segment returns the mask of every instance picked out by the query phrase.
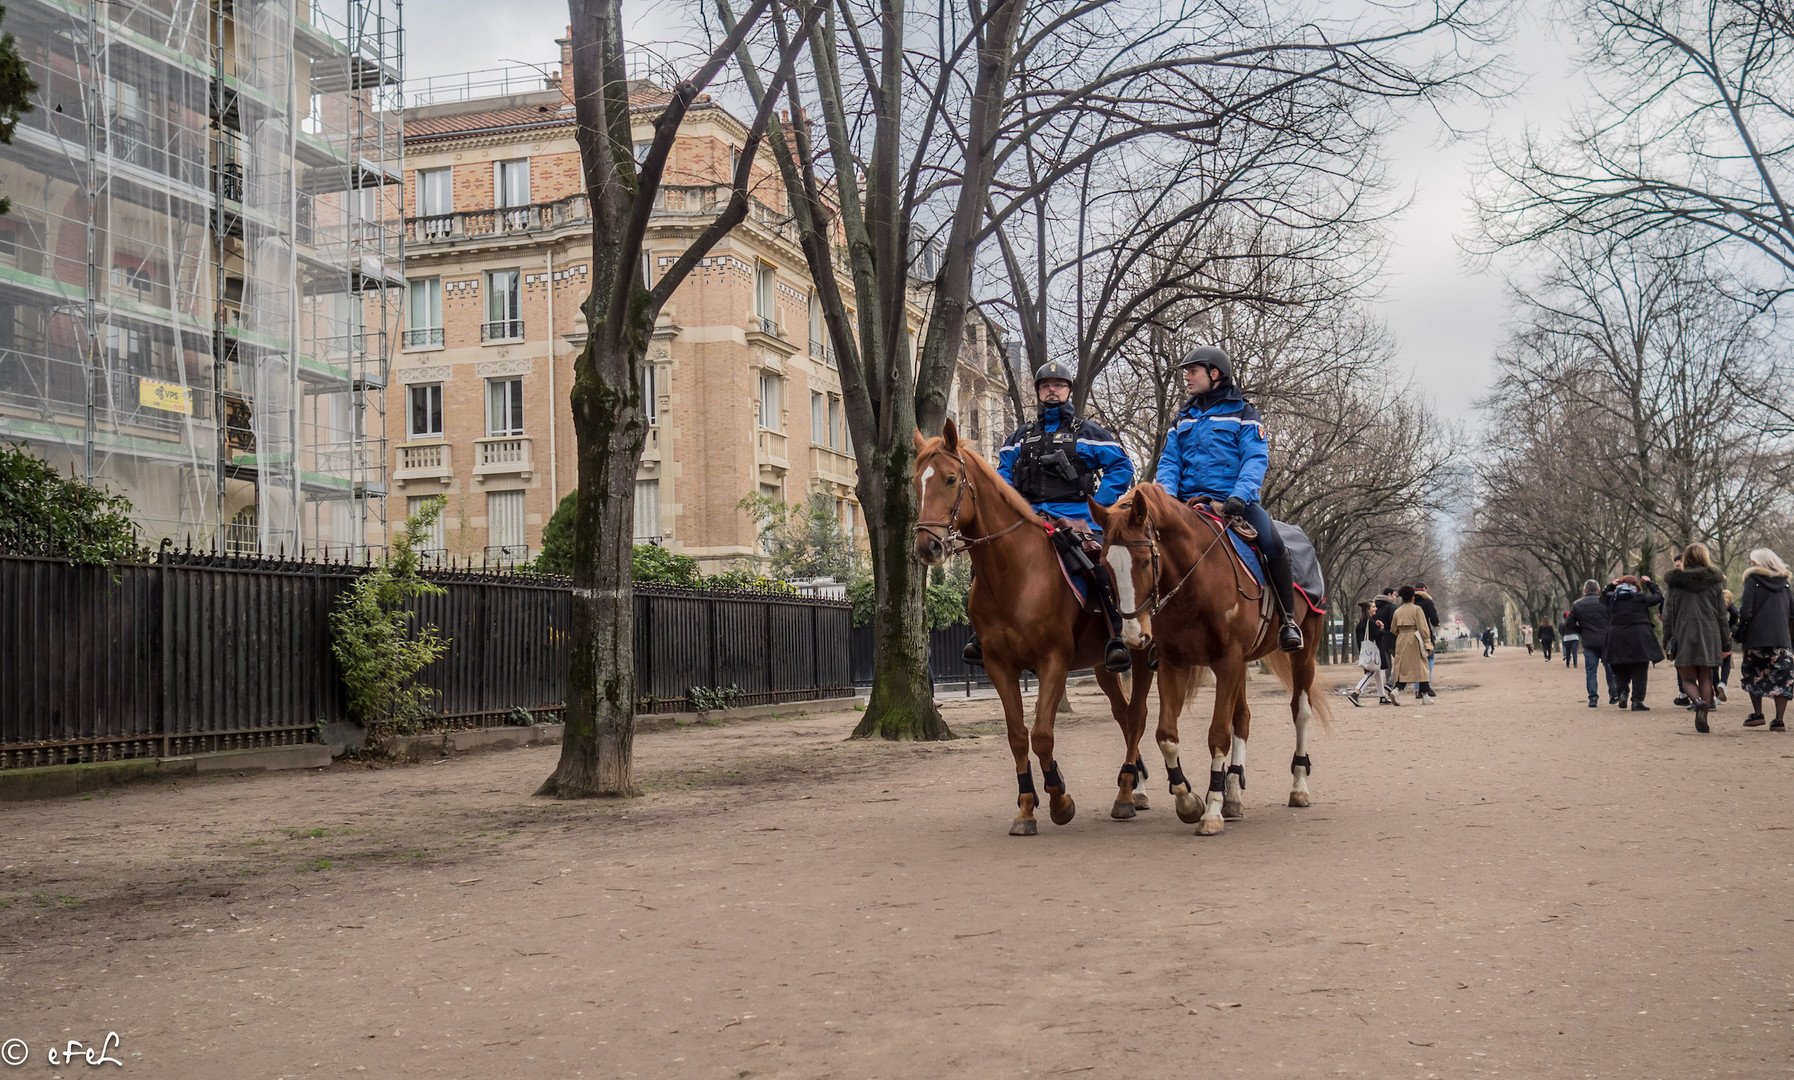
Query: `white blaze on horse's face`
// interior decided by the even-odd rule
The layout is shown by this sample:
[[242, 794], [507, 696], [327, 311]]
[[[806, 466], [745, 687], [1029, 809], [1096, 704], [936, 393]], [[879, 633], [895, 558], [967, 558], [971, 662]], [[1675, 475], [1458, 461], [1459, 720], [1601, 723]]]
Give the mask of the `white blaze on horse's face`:
[[[919, 526], [916, 537], [916, 552], [919, 559], [926, 566], [940, 565], [946, 561], [945, 547], [939, 538]], [[931, 516], [928, 511], [929, 481], [937, 474], [933, 465], [927, 465], [917, 477], [918, 503], [921, 519], [928, 520]]]
[[[1119, 606], [1123, 612], [1132, 612], [1139, 606], [1135, 578], [1135, 561], [1132, 548], [1113, 543], [1109, 548], [1106, 557], [1114, 578]], [[1127, 647], [1135, 649], [1144, 648], [1150, 641], [1150, 615], [1142, 611], [1138, 617], [1124, 617], [1122, 624], [1122, 638]]]

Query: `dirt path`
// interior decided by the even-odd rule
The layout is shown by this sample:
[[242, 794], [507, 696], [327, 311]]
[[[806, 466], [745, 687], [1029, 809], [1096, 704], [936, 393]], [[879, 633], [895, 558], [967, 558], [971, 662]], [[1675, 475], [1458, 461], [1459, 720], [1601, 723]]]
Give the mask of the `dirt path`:
[[1441, 661], [1437, 705], [1340, 711], [1333, 734], [1313, 740], [1315, 807], [1286, 808], [1291, 727], [1268, 682], [1257, 683], [1247, 818], [1210, 840], [1175, 820], [1155, 761], [1152, 809], [1129, 823], [1107, 818], [1119, 738], [1095, 694], [1079, 693], [1058, 754], [1080, 808], [1075, 822], [1028, 840], [1007, 837], [1014, 792], [994, 701], [952, 704], [953, 723], [985, 737], [923, 747], [843, 743], [852, 714], [686, 729], [638, 738], [642, 800], [576, 806], [531, 799], [559, 750], [538, 748], [375, 772], [356, 769], [208, 781], [0, 809], [0, 1040], [24, 1039], [32, 1056], [18, 1076], [84, 1075], [44, 1064], [51, 1040], [120, 1038], [125, 1074], [152, 1077], [965, 1077], [1048, 1076], [1650, 1077], [1794, 1075], [1794, 836], [1785, 807], [1794, 779], [1794, 737], [1738, 728], [1746, 707], [1721, 709], [1713, 736], [1697, 736], [1660, 681], [1649, 715], [1584, 707], [1581, 674], [1509, 651]]

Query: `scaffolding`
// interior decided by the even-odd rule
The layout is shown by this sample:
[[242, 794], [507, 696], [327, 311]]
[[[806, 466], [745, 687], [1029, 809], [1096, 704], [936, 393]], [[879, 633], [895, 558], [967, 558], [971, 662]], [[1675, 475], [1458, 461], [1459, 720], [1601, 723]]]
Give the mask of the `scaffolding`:
[[0, 223], [0, 441], [23, 443], [54, 464], [131, 498], [145, 544], [163, 540], [241, 552], [358, 554], [386, 543], [384, 393], [398, 332], [403, 281], [402, 0], [335, 0], [331, 11], [314, 0], [10, 0], [6, 19], [38, 88], [0, 162], [0, 188], [14, 203]]

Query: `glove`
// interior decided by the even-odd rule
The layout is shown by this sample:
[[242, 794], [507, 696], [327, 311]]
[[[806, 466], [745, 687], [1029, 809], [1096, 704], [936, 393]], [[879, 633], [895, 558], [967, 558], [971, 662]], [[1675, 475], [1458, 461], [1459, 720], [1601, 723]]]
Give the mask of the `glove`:
[[1245, 501], [1237, 496], [1230, 496], [1225, 500], [1222, 510], [1224, 517], [1244, 517], [1247, 510], [1247, 505]]

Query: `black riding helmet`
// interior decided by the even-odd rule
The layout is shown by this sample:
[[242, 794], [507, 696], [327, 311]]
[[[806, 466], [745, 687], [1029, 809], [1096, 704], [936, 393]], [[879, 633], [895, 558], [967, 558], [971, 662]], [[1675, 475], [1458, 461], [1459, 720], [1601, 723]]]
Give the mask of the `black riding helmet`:
[[1046, 363], [1039, 367], [1035, 373], [1034, 384], [1037, 391], [1041, 382], [1051, 379], [1062, 380], [1069, 384], [1074, 381], [1074, 372], [1070, 366], [1062, 361], [1053, 360]]
[[1222, 349], [1212, 346], [1202, 346], [1191, 350], [1179, 365], [1180, 369], [1196, 365], [1201, 365], [1218, 371], [1227, 383], [1235, 382], [1232, 362], [1228, 354]]

